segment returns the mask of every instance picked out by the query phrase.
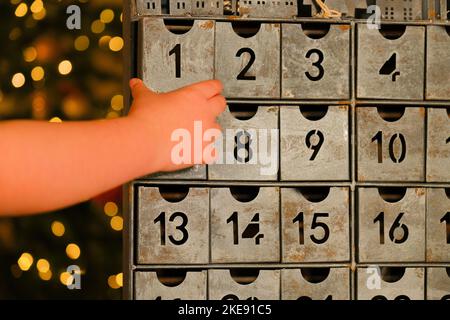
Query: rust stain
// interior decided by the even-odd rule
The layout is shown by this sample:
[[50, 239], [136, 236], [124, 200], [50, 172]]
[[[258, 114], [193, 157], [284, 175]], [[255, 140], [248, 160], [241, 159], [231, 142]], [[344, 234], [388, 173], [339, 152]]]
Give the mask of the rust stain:
[[425, 108], [419, 108], [419, 113], [421, 118], [425, 118], [425, 114], [426, 112]]
[[343, 31], [346, 31], [350, 29], [352, 27], [349, 25], [339, 25], [339, 29]]
[[230, 16], [228, 16], [227, 19], [230, 20], [234, 20], [232, 21], [236, 20], [239, 20], [240, 16], [234, 15]]
[[214, 22], [212, 21], [206, 21], [202, 23], [200, 27], [201, 29], [206, 30], [212, 29], [214, 26]]
[[417, 196], [423, 196], [425, 193], [425, 189], [423, 188], [416, 188], [415, 192]]
[[339, 105], [338, 109], [341, 110], [348, 110], [348, 105]]
[[347, 105], [351, 104], [351, 102], [347, 100], [348, 101], [339, 101], [338, 104], [341, 105]]

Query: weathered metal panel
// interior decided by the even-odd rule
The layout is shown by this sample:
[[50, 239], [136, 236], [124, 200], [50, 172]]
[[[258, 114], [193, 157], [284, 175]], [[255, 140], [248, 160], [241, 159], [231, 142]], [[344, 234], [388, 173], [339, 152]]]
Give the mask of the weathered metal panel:
[[143, 18], [141, 21], [141, 33], [140, 37], [141, 47], [141, 76], [148, 87], [158, 92], [164, 92], [171, 91], [195, 82], [212, 79], [214, 78], [214, 28], [215, 22], [211, 20], [195, 20], [191, 29], [187, 32], [183, 34], [175, 34], [168, 30], [163, 19], [155, 18]]
[[259, 270], [256, 280], [247, 284], [239, 284], [231, 275], [229, 270], [222, 270], [209, 270], [208, 273], [209, 297], [210, 300], [280, 300], [280, 270]]
[[280, 24], [261, 23], [258, 32], [254, 35], [250, 37], [242, 37], [235, 32], [231, 22], [216, 22], [216, 40], [215, 73], [216, 78], [222, 81], [224, 85], [224, 89], [223, 94], [229, 98], [280, 98]]
[[282, 106], [280, 109], [281, 140], [280, 141], [280, 164], [281, 180], [286, 181], [342, 181], [350, 179], [349, 142], [349, 106], [329, 106], [324, 116], [320, 119], [316, 119], [310, 120], [305, 117], [305, 112], [302, 112], [302, 108], [297, 106]]
[[[425, 120], [425, 109], [421, 107], [407, 108], [401, 110], [402, 114], [398, 115], [391, 113], [387, 110], [382, 110], [375, 107], [360, 107], [356, 108], [357, 134], [357, 176], [359, 181], [425, 181], [425, 136], [424, 132]], [[382, 117], [384, 111], [389, 116], [395, 116], [397, 120]]]
[[359, 262], [425, 262], [425, 188], [407, 188], [405, 194], [400, 200], [389, 198], [389, 194], [383, 199], [378, 188], [358, 188], [358, 201], [359, 205], [358, 218], [358, 251]]
[[279, 188], [267, 187], [261, 187], [256, 197], [252, 201], [245, 200], [237, 200], [233, 195], [228, 188], [215, 188], [211, 189], [211, 259], [213, 263], [276, 262], [280, 262], [280, 240], [279, 223], [280, 219], [279, 208]]
[[423, 100], [424, 96], [425, 33], [425, 27], [419, 26], [406, 26], [405, 32], [398, 39], [386, 39], [378, 29], [370, 29], [365, 25], [358, 25], [357, 50], [357, 97], [364, 99], [389, 99], [412, 100]]
[[151, 187], [138, 187], [138, 198], [137, 215], [138, 219], [137, 238], [137, 263], [142, 264], [197, 264], [209, 262], [209, 234], [208, 230], [209, 212], [209, 190], [205, 188], [190, 188], [188, 194], [183, 200], [176, 202], [169, 202], [162, 197], [159, 188]]
[[207, 296], [207, 271], [188, 271], [183, 281], [179, 284], [174, 286], [172, 285], [168, 286], [159, 280], [157, 272], [135, 272], [135, 300], [173, 300], [177, 299], [186, 300], [206, 300]]
[[299, 189], [293, 188], [281, 188], [282, 227], [282, 261], [286, 263], [317, 262], [335, 262], [350, 261], [350, 256], [349, 251], [350, 245], [349, 204], [349, 189], [344, 187], [340, 188], [330, 188], [329, 193], [323, 201], [317, 202], [312, 202], [307, 200]]

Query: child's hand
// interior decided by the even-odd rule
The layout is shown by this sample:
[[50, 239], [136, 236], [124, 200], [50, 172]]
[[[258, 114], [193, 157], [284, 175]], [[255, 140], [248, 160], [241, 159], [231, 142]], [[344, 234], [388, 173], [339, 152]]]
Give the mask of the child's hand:
[[[220, 94], [223, 88], [221, 82], [214, 80], [200, 82], [171, 92], [159, 94], [148, 89], [140, 79], [131, 79], [130, 86], [134, 100], [129, 113], [128, 118], [132, 119], [141, 133], [142, 146], [152, 148], [152, 160], [158, 163], [152, 163], [152, 167], [160, 171], [173, 171], [189, 167], [195, 164], [211, 163], [215, 158], [206, 156], [199, 159], [194, 157], [194, 138], [202, 141], [196, 143], [201, 146], [201, 153], [210, 142], [203, 142], [203, 133], [209, 129], [221, 129], [216, 120], [217, 116], [225, 110], [227, 100]], [[172, 133], [178, 129], [183, 129], [189, 131], [191, 138], [191, 160], [189, 164], [175, 164], [172, 158], [172, 148], [180, 142], [172, 140]], [[197, 120], [201, 122], [201, 137], [197, 131], [194, 137], [194, 124]], [[147, 145], [147, 141], [152, 142]]]

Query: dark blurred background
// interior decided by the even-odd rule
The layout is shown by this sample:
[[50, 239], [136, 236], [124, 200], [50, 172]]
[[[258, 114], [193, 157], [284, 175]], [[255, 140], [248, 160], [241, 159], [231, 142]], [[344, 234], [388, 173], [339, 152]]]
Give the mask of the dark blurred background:
[[[122, 85], [122, 0], [117, 0], [1, 0], [0, 5], [0, 38], [3, 44], [0, 50], [0, 120], [17, 119], [31, 119], [49, 121], [65, 121], [120, 117], [123, 109]], [[121, 241], [123, 225], [120, 190], [114, 190], [89, 202], [63, 210], [33, 217], [0, 219], [0, 299], [45, 299], [49, 298], [68, 299], [74, 298], [87, 299], [121, 299], [122, 275], [121, 265], [122, 247]], [[78, 5], [81, 9], [81, 30], [69, 30], [66, 26], [66, 8], [71, 5]], [[80, 290], [69, 290], [65, 284], [73, 282], [66, 270], [69, 265], [78, 265], [82, 273]]]

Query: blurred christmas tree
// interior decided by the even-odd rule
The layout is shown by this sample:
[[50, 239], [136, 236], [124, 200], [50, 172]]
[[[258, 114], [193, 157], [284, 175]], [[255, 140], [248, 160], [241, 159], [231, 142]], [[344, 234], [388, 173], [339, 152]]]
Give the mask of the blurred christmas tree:
[[[0, 38], [3, 44], [0, 54], [0, 120], [23, 118], [52, 121], [83, 120], [106, 117], [111, 118], [120, 116], [123, 106], [121, 91], [123, 69], [121, 54], [123, 43], [121, 36], [122, 0], [81, 0], [77, 1], [5, 0], [0, 3]], [[120, 210], [120, 191], [114, 191], [90, 202], [60, 211], [39, 216], [14, 219], [0, 219], [0, 298], [120, 298], [122, 282], [121, 263], [121, 234], [123, 221]], [[74, 3], [81, 8], [81, 30], [69, 30], [66, 26], [66, 8]], [[70, 290], [64, 285], [72, 280], [66, 270], [69, 265], [77, 265], [82, 269], [81, 290]]]

